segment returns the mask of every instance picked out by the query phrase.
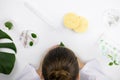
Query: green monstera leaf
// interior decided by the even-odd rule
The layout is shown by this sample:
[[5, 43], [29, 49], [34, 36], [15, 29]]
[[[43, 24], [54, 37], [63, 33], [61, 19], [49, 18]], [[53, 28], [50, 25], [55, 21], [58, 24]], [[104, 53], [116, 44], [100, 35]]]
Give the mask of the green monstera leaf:
[[[15, 62], [16, 59], [15, 54], [17, 51], [15, 44], [14, 45], [12, 38], [6, 33], [0, 29], [0, 40], [3, 39], [8, 39], [12, 41], [12, 42], [0, 43], [0, 73], [6, 74], [10, 74], [13, 69]], [[6, 51], [1, 51], [2, 48], [10, 49], [14, 51], [13, 53], [5, 52]]]

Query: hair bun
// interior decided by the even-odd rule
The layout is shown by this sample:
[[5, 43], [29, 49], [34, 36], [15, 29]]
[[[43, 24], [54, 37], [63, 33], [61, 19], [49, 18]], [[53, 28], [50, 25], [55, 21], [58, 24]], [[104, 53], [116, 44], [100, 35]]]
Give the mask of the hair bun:
[[59, 70], [61, 71], [53, 71], [49, 73], [48, 78], [50, 80], [70, 80], [71, 78], [70, 73], [64, 70]]

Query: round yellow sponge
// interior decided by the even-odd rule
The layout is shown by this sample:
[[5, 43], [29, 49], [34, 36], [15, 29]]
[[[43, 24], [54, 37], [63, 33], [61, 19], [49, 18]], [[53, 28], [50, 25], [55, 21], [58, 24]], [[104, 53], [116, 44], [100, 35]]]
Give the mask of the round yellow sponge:
[[73, 29], [75, 32], [85, 32], [88, 28], [88, 23], [87, 19], [83, 18], [85, 17], [80, 17], [80, 23], [78, 27]]
[[80, 19], [76, 14], [72, 13], [69, 13], [65, 15], [64, 18], [64, 25], [68, 28], [73, 29], [78, 27], [79, 25]]
[[66, 27], [73, 30], [73, 31], [78, 32], [85, 32], [86, 31], [88, 27], [88, 23], [87, 19], [81, 16], [79, 16], [73, 13], [67, 13], [64, 17], [64, 23], [65, 27]]

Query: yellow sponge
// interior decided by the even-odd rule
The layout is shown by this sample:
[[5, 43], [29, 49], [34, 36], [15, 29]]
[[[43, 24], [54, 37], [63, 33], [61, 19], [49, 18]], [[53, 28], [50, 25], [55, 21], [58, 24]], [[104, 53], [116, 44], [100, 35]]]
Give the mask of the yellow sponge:
[[88, 23], [87, 19], [81, 16], [79, 16], [73, 13], [69, 13], [65, 15], [64, 18], [64, 24], [67, 28], [71, 29], [76, 32], [85, 32], [86, 31], [88, 27]]
[[64, 25], [68, 28], [73, 29], [78, 27], [79, 25], [80, 20], [79, 16], [75, 15], [77, 14], [71, 13], [69, 13], [65, 15], [64, 18]]
[[88, 23], [87, 19], [83, 18], [85, 17], [80, 17], [80, 23], [78, 27], [73, 29], [75, 32], [85, 32], [88, 28]]

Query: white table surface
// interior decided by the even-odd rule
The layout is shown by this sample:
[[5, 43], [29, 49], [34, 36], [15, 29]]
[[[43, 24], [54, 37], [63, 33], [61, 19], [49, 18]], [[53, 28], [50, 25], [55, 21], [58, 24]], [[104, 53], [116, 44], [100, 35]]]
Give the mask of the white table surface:
[[[0, 0], [0, 23], [1, 25], [4, 20], [12, 20], [14, 21], [16, 26], [13, 30], [7, 32], [11, 35], [13, 39], [16, 44], [18, 51], [16, 55], [16, 63], [14, 69], [10, 75], [6, 75], [0, 74], [0, 80], [14, 80], [16, 76], [17, 77], [24, 67], [28, 64], [32, 64], [37, 67], [39, 66], [39, 62], [42, 56], [43, 55], [44, 55], [46, 50], [50, 47], [61, 42], [62, 41], [68, 47], [74, 51], [84, 62], [88, 61], [92, 59], [98, 59], [102, 65], [103, 69], [106, 74], [111, 80], [120, 80], [120, 75], [119, 77], [120, 71], [120, 66], [113, 66], [111, 67], [107, 65], [107, 61], [103, 56], [100, 51], [97, 44], [97, 41], [102, 33], [108, 29], [106, 25], [103, 22], [103, 14], [105, 10], [113, 8], [118, 9], [120, 10], [120, 1], [118, 0], [35, 0], [27, 1], [34, 5], [44, 16], [51, 21], [51, 23], [55, 25], [55, 27], [52, 27], [48, 25], [41, 20], [24, 6], [24, 2], [28, 0]], [[73, 12], [81, 16], [83, 16], [87, 18], [89, 22], [89, 26], [88, 30], [84, 33], [76, 33], [68, 29], [63, 26], [63, 18], [64, 14], [69, 12]], [[28, 48], [24, 48], [22, 44], [21, 44], [19, 40], [19, 37], [20, 33], [24, 30], [31, 30], [35, 32], [39, 35], [39, 40], [38, 44], [32, 47]], [[115, 27], [110, 29], [110, 35], [113, 35], [114, 39], [116, 40], [116, 42], [120, 43], [120, 38], [119, 36], [120, 32], [120, 28], [119, 27]]]

